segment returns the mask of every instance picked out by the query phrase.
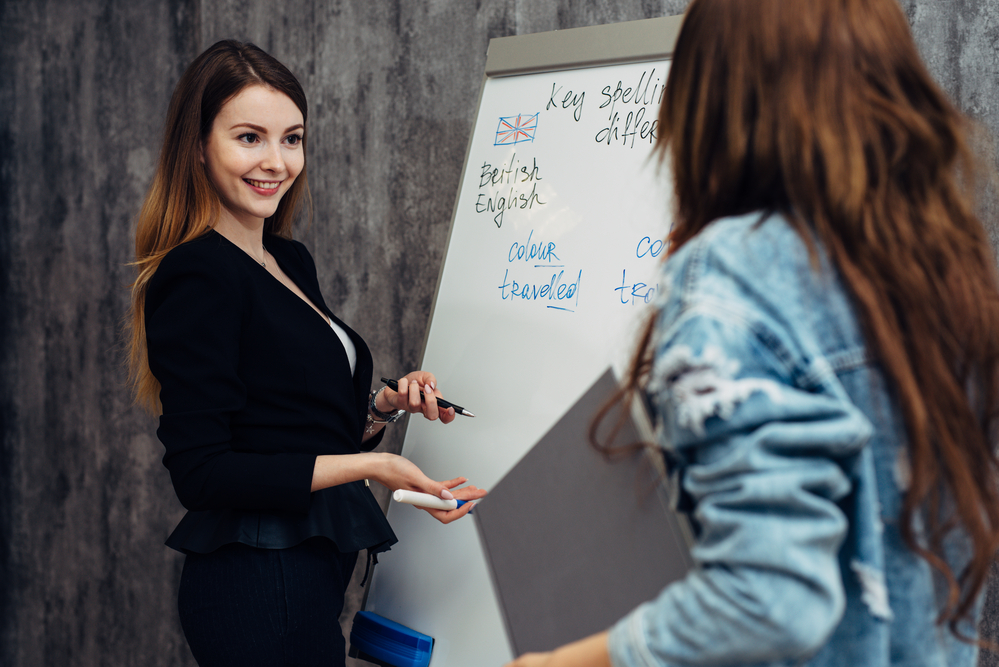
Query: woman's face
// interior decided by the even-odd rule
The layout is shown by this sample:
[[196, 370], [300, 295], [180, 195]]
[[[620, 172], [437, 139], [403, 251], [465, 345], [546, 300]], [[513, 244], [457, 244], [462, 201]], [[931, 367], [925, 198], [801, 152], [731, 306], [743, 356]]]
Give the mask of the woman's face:
[[262, 225], [264, 219], [274, 214], [281, 199], [304, 168], [305, 158], [302, 140], [305, 131], [302, 113], [292, 100], [285, 94], [261, 85], [253, 85], [244, 89], [223, 106], [214, 120], [210, 134], [204, 144], [202, 156], [210, 178], [221, 196], [224, 212], [246, 227], [255, 228]]

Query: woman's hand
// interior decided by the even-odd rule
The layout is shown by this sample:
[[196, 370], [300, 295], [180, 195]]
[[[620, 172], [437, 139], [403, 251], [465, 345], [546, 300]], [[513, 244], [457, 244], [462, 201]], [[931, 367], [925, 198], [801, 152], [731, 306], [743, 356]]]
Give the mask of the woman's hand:
[[550, 653], [534, 653], [524, 654], [514, 661], [506, 665], [506, 667], [612, 667], [607, 646], [608, 632], [605, 631], [570, 644], [565, 645]]
[[[437, 482], [426, 476], [417, 466], [407, 459], [397, 455], [384, 453], [377, 455], [383, 458], [370, 477], [393, 491], [400, 489], [415, 491], [446, 499], [476, 500], [485, 496], [487, 492], [472, 486], [456, 489], [468, 480], [463, 477], [456, 478], [443, 482]], [[446, 524], [465, 516], [473, 507], [473, 503], [467, 503], [461, 507], [451, 511], [422, 508], [442, 523]]]
[[[456, 413], [452, 407], [442, 411], [437, 404], [437, 398], [444, 397], [436, 387], [436, 379], [432, 373], [424, 371], [415, 371], [398, 380], [398, 392], [387, 387], [381, 392], [378, 398], [379, 404], [375, 406], [383, 412], [389, 412], [397, 410], [405, 410], [411, 413], [422, 413], [425, 418], [432, 421], [439, 418], [442, 423], [447, 424], [454, 420]], [[383, 409], [382, 400], [389, 405], [388, 409]]]
[[[448, 499], [452, 498], [466, 501], [477, 500], [487, 495], [487, 491], [470, 485], [460, 488], [455, 488], [468, 481], [463, 476], [442, 483], [447, 488], [447, 493], [440, 496]], [[448, 524], [466, 515], [475, 505], [467, 501], [464, 505], [454, 510], [440, 510], [429, 508], [419, 508], [426, 511], [443, 524]]]

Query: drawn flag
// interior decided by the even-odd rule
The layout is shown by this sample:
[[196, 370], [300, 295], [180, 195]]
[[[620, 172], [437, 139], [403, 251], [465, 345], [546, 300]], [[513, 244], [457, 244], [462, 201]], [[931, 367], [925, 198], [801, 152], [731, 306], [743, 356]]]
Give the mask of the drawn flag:
[[534, 142], [535, 132], [537, 128], [539, 112], [532, 115], [520, 114], [513, 116], [500, 118], [494, 145], [514, 145], [523, 142]]

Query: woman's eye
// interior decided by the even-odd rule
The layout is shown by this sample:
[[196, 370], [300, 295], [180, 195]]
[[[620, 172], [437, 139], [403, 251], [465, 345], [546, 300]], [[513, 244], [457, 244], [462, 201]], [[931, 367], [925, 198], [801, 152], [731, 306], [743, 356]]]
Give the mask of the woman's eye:
[[286, 140], [290, 145], [296, 145], [300, 144], [302, 140], [302, 136], [297, 134], [293, 134], [288, 136]]
[[241, 140], [247, 143], [255, 143], [258, 139], [257, 133], [245, 133], [237, 137]]

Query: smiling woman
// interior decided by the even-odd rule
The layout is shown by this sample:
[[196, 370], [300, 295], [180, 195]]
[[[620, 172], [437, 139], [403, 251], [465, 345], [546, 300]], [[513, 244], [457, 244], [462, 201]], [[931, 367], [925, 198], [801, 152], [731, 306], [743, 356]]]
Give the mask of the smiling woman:
[[301, 112], [288, 96], [272, 88], [256, 85], [246, 88], [226, 104], [214, 121], [203, 151], [203, 161], [223, 203], [223, 215], [215, 229], [222, 233], [220, 227], [237, 232], [239, 226], [249, 229], [262, 228], [264, 219], [273, 216], [282, 197], [291, 187], [304, 168], [305, 160], [303, 141], [304, 120]]
[[[298, 81], [283, 65], [253, 45], [227, 41], [214, 45], [192, 63], [179, 82], [171, 103], [159, 166], [138, 221], [136, 245], [138, 276], [132, 288], [130, 363], [137, 399], [161, 417], [157, 434], [166, 449], [164, 460], [181, 503], [189, 510], [166, 544], [186, 554], [179, 596], [180, 618], [191, 650], [201, 667], [302, 664], [343, 666], [346, 652], [337, 621], [359, 550], [367, 550], [370, 562], [397, 541], [365, 481], [465, 501], [485, 495], [461, 477], [442, 482], [431, 480], [405, 458], [373, 451], [385, 426], [409, 411], [447, 424], [455, 418], [454, 408], [438, 409], [436, 377], [420, 370], [398, 379], [396, 387], [371, 391], [373, 361], [365, 342], [325, 305], [312, 256], [290, 233], [300, 200], [309, 196], [306, 175], [307, 102]], [[454, 510], [426, 510], [444, 524], [463, 517], [473, 505]]]

